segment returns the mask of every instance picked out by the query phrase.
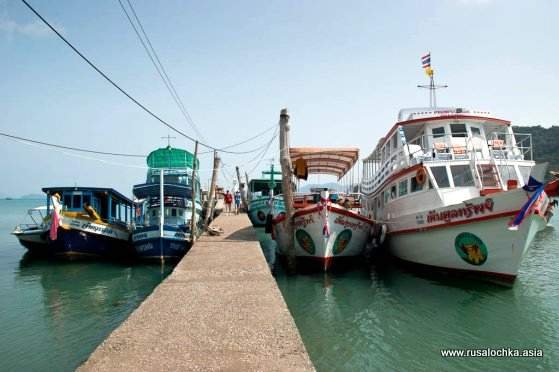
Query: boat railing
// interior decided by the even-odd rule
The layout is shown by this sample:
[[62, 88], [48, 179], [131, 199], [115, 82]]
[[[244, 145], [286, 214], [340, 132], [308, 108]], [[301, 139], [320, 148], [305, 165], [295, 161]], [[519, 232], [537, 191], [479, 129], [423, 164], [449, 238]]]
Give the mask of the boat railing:
[[532, 139], [531, 134], [518, 133], [512, 134], [501, 131], [489, 133], [487, 137], [479, 136], [470, 136], [466, 133], [459, 133], [435, 135], [420, 135], [404, 145], [397, 151], [390, 154], [387, 158], [383, 156], [378, 168], [374, 170], [371, 176], [362, 180], [361, 184], [364, 192], [369, 193], [379, 186], [392, 174], [397, 171], [414, 165], [432, 162], [451, 161], [492, 162], [502, 165], [512, 161], [533, 161]]

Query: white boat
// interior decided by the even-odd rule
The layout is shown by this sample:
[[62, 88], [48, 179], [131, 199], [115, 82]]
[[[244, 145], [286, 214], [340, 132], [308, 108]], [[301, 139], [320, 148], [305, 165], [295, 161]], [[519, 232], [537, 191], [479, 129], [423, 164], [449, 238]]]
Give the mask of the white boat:
[[380, 141], [371, 155], [364, 160], [361, 190], [365, 195], [362, 212], [388, 224], [388, 247], [391, 254], [399, 259], [424, 266], [477, 274], [501, 281], [512, 282], [516, 277], [523, 257], [538, 231], [545, 227], [553, 207], [542, 185], [530, 177], [535, 163], [532, 157], [531, 135], [514, 133], [509, 121], [493, 117], [487, 112], [461, 108], [420, 108], [400, 110], [397, 121]]
[[[311, 193], [299, 193], [294, 196], [294, 206], [296, 210], [292, 219], [294, 235], [293, 237], [298, 266], [304, 269], [316, 269], [326, 271], [344, 261], [359, 259], [370, 237], [374, 221], [352, 210], [352, 206], [344, 207], [345, 200], [341, 200], [338, 193], [330, 194], [328, 190], [311, 190]], [[318, 148], [290, 148], [290, 156], [297, 174], [307, 174], [318, 173], [335, 175], [340, 179], [351, 169], [358, 159], [358, 149], [350, 148], [336, 148], [332, 149]], [[273, 220], [273, 231], [280, 255], [287, 256], [287, 244], [290, 238], [286, 232], [286, 224], [287, 220], [285, 214], [281, 214]]]
[[50, 219], [48, 215], [46, 206], [39, 206], [41, 207], [32, 208], [27, 211], [28, 222], [17, 225], [12, 232], [13, 235], [17, 237], [21, 244], [31, 252], [39, 254], [42, 253], [47, 253], [48, 236], [50, 227]]

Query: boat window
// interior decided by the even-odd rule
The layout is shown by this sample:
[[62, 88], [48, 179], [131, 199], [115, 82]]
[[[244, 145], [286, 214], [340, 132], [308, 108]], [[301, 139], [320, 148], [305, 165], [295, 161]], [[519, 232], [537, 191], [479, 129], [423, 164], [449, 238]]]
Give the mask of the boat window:
[[73, 195], [72, 200], [72, 208], [77, 209], [81, 208], [81, 195]]
[[386, 190], [384, 192], [384, 203], [386, 204], [388, 202], [390, 193], [388, 192], [390, 191]]
[[396, 199], [397, 195], [397, 192], [396, 185], [392, 185], [391, 187], [390, 196], [391, 199]]
[[83, 195], [83, 204], [84, 204], [88, 203], [87, 204], [91, 205], [91, 196], [89, 195]]
[[176, 217], [177, 215], [177, 211], [174, 207], [171, 211], [171, 215], [172, 217]]
[[156, 217], [157, 215], [157, 210], [155, 209], [153, 209], [151, 213], [152, 217]]
[[524, 184], [527, 184], [528, 182], [531, 171], [532, 166], [519, 166], [519, 171], [522, 178], [524, 182]]
[[71, 208], [72, 198], [70, 194], [64, 194], [63, 199], [63, 205], [67, 207], [65, 208]]
[[183, 217], [184, 213], [185, 212], [181, 209], [178, 210], [178, 215], [181, 217]]
[[466, 186], [475, 186], [475, 184], [471, 169], [469, 165], [456, 165], [450, 167], [455, 187]]
[[435, 167], [430, 167], [431, 173], [432, 173], [439, 188], [443, 188], [450, 187], [449, 179], [448, 176], [446, 166], [433, 166]]
[[407, 194], [408, 192], [408, 180], [406, 179], [399, 183], [399, 196], [402, 196]]
[[467, 133], [466, 126], [465, 124], [450, 124], [450, 126], [452, 137], [467, 137]]
[[473, 137], [481, 137], [481, 132], [480, 128], [471, 126], [470, 129]]
[[435, 127], [437, 128], [432, 128], [433, 139], [434, 138], [444, 137], [445, 135], [445, 128], [443, 127]]
[[516, 172], [515, 167], [511, 165], [499, 165], [498, 167], [503, 183], [505, 183], [505, 185], [508, 180], [518, 180], [518, 178]]
[[393, 135], [392, 140], [392, 145], [393, 149], [396, 149], [397, 147], [397, 136], [395, 135]]
[[419, 184], [416, 177], [412, 177], [411, 180], [411, 186], [410, 190], [412, 193], [415, 192], [420, 191], [423, 189], [423, 185]]

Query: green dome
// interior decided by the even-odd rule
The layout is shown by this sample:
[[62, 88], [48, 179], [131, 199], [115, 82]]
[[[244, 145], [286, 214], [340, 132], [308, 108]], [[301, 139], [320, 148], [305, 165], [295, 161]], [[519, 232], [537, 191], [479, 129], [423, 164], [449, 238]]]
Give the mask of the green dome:
[[[165, 148], [160, 148], [150, 153], [147, 158], [147, 165], [151, 168], [188, 168], [192, 169], [194, 155], [188, 151], [168, 146]], [[197, 169], [199, 169], [199, 159], [196, 162]]]

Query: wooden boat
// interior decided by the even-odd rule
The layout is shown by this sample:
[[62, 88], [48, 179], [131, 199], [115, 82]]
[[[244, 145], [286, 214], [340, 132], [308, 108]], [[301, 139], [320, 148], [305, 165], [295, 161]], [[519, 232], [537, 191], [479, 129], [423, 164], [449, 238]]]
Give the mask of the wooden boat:
[[[339, 193], [331, 193], [327, 190], [315, 190], [308, 193], [299, 193], [294, 195], [294, 206], [296, 210], [291, 221], [287, 221], [285, 214], [281, 214], [273, 220], [273, 231], [278, 247], [279, 254], [284, 256], [288, 254], [286, 246], [290, 238], [286, 232], [286, 223], [292, 222], [294, 229], [294, 243], [298, 266], [304, 269], [317, 269], [325, 271], [346, 261], [360, 259], [366, 244], [370, 238], [374, 221], [354, 211], [351, 205], [344, 208], [345, 201], [341, 199]], [[340, 180], [353, 166], [358, 160], [358, 149], [352, 148], [290, 148], [290, 156], [297, 174], [309, 174], [316, 173], [336, 175]]]
[[[194, 162], [194, 155], [187, 151], [169, 146], [152, 151], [147, 158], [148, 169], [146, 183], [133, 186], [133, 193], [137, 200], [136, 218], [132, 236], [132, 240], [138, 257], [145, 259], [179, 259], [189, 250], [193, 242], [193, 236], [191, 227], [192, 209], [194, 208], [195, 223], [198, 227], [202, 221], [201, 216], [202, 208], [200, 196], [200, 188], [199, 177], [195, 179], [195, 192], [193, 192], [192, 177], [192, 170]], [[201, 230], [197, 229], [196, 234]]]
[[[389, 250], [396, 258], [426, 267], [473, 274], [499, 281], [514, 282], [522, 259], [538, 231], [543, 229], [553, 212], [553, 207], [543, 185], [530, 176], [535, 164], [532, 155], [531, 136], [513, 132], [510, 121], [491, 116], [488, 112], [462, 108], [432, 108], [400, 110], [397, 121], [380, 141], [371, 155], [364, 160], [362, 190], [367, 195], [363, 206], [364, 212], [388, 223]], [[553, 185], [548, 185], [547, 190], [551, 192]]]
[[[281, 172], [275, 172], [273, 163], [269, 172], [262, 172], [264, 178], [258, 179], [251, 179], [248, 185], [248, 213], [250, 221], [254, 227], [265, 227], [269, 215], [273, 217], [285, 211], [283, 199], [273, 195], [280, 195], [282, 190], [281, 181], [274, 178], [275, 175], [281, 175]], [[269, 174], [269, 178], [264, 177]]]
[[[133, 211], [133, 201], [111, 188], [83, 187], [49, 187], [41, 189], [47, 194], [47, 213], [50, 217], [49, 226], [48, 250], [56, 255], [72, 258], [77, 257], [93, 257], [116, 258], [131, 257], [133, 253], [129, 241], [132, 215]], [[54, 218], [58, 218], [57, 224], [53, 228]]]

